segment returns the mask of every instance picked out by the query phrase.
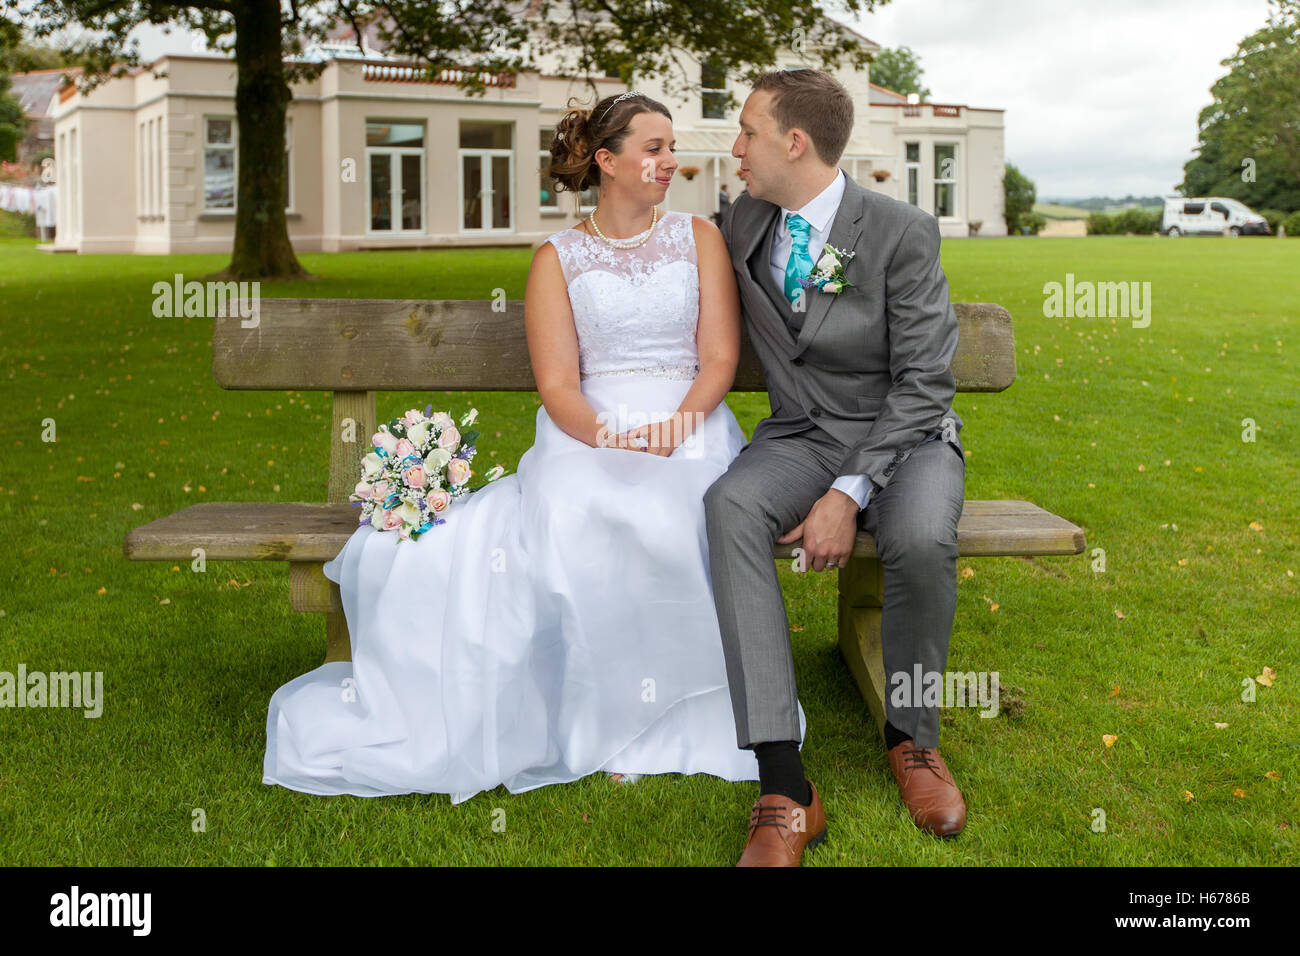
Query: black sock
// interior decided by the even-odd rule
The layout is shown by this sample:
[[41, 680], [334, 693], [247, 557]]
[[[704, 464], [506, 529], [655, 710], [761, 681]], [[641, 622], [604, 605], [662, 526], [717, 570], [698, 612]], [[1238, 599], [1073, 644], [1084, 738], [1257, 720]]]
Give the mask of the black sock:
[[891, 723], [887, 721], [884, 730], [884, 734], [887, 750], [891, 750], [905, 740], [909, 739], [910, 736], [899, 730]]
[[805, 778], [797, 740], [758, 743], [753, 748], [759, 762], [760, 794], [781, 794], [806, 806], [812, 802], [811, 786]]

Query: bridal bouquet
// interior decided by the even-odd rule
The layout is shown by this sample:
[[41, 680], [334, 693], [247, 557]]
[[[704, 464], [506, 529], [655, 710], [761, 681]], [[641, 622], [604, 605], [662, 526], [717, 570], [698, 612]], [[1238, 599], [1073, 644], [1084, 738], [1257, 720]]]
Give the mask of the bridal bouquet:
[[[348, 499], [362, 509], [359, 524], [369, 524], [378, 530], [397, 532], [401, 538], [417, 540], [421, 534], [446, 520], [439, 517], [455, 500], [484, 486], [470, 488], [467, 483], [474, 473], [469, 465], [477, 451], [474, 444], [480, 433], [472, 429], [462, 433], [448, 412], [433, 412], [430, 404], [422, 415], [416, 408], [382, 426], [371, 438], [374, 450], [362, 459], [361, 479]], [[477, 417], [477, 409], [472, 409], [460, 419], [460, 428], [469, 428]], [[502, 476], [505, 470], [499, 465], [487, 471], [485, 484]]]

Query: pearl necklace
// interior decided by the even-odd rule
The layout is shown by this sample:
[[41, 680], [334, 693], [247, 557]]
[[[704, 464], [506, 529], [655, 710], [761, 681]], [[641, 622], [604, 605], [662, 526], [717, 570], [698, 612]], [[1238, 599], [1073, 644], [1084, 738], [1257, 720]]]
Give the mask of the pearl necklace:
[[630, 249], [639, 247], [645, 244], [649, 239], [657, 222], [658, 216], [657, 207], [652, 207], [652, 221], [645, 235], [639, 240], [627, 242], [622, 242], [610, 239], [601, 232], [594, 217], [594, 209], [589, 218], [594, 229], [599, 238], [614, 248], [623, 249]]

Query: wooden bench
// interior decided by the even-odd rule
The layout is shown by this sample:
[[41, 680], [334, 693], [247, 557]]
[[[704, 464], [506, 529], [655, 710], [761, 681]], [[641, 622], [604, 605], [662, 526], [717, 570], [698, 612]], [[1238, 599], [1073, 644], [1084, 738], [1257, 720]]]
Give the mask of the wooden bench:
[[[130, 560], [190, 561], [201, 547], [206, 561], [289, 561], [290, 599], [293, 610], [325, 614], [328, 661], [350, 659], [350, 643], [337, 585], [322, 574], [322, 564], [336, 556], [358, 525], [358, 510], [347, 502], [376, 426], [377, 391], [536, 391], [524, 334], [522, 301], [509, 301], [501, 312], [489, 301], [452, 301], [263, 299], [257, 324], [247, 329], [238, 313], [213, 320], [213, 375], [224, 389], [332, 391], [328, 502], [218, 502], [197, 504], [130, 531], [122, 547]], [[839, 571], [838, 631], [841, 651], [879, 727], [883, 729], [885, 682], [880, 640], [881, 568], [870, 534], [860, 532], [849, 564]], [[1081, 528], [1026, 501], [966, 501], [958, 529], [959, 553], [964, 556], [1062, 555], [1082, 553], [1086, 542]], [[952, 365], [959, 392], [993, 392], [1005, 390], [1016, 378], [1011, 316], [1000, 305], [982, 304], [955, 304], [960, 327], [959, 349]], [[766, 391], [761, 366], [745, 340], [734, 390]], [[774, 548], [774, 559], [792, 558], [798, 541]]]

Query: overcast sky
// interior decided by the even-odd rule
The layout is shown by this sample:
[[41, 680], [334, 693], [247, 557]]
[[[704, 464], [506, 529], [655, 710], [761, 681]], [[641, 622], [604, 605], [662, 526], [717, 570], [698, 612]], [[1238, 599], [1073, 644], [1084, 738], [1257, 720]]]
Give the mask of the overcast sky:
[[[1197, 113], [1210, 102], [1209, 88], [1224, 71], [1220, 61], [1233, 54], [1240, 40], [1267, 22], [1268, 0], [895, 0], [852, 25], [884, 47], [908, 46], [918, 54], [933, 101], [1005, 109], [1005, 155], [1036, 183], [1039, 198], [1169, 194], [1182, 179], [1182, 169], [1197, 142]], [[146, 59], [168, 52], [191, 52], [193, 42], [182, 32], [168, 36], [153, 28], [139, 32]], [[831, 0], [825, 0], [827, 12], [845, 20]]]
[[1268, 0], [924, 0], [895, 0], [854, 23], [855, 28], [884, 47], [908, 46], [917, 54], [933, 101], [1005, 109], [1005, 156], [1036, 183], [1039, 198], [1169, 194], [1182, 179], [1182, 167], [1197, 144], [1197, 115], [1211, 100], [1209, 88], [1225, 71], [1219, 62], [1235, 53], [1238, 42], [1267, 23]]

